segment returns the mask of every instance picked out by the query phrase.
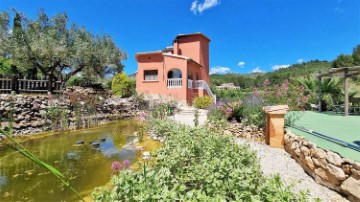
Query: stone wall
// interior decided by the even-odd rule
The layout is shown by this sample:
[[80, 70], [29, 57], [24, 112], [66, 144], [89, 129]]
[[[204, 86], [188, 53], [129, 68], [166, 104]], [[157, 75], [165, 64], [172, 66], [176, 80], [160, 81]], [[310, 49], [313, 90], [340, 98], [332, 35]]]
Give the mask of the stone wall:
[[98, 123], [101, 121], [117, 119], [126, 116], [131, 116], [136, 114], [136, 110], [131, 99], [115, 98], [105, 98], [97, 95], [94, 106], [95, 112], [91, 113], [87, 109], [89, 102], [81, 101], [78, 102], [78, 114], [81, 114], [81, 118], [76, 120], [75, 108], [71, 101], [71, 97], [65, 95], [61, 96], [33, 95], [0, 95], [0, 120], [1, 128], [7, 128], [10, 124], [10, 117], [13, 116], [13, 122], [14, 135], [27, 135], [46, 131], [51, 129], [51, 120], [45, 118], [45, 115], [51, 107], [56, 107], [62, 110], [66, 119], [66, 128], [75, 128], [75, 125], [82, 127], [86, 126], [87, 122], [90, 118]]
[[265, 138], [264, 129], [253, 125], [252, 126], [248, 126], [244, 125], [241, 123], [232, 123], [222, 132], [225, 134], [232, 135], [238, 137], [261, 142], [265, 142]]
[[351, 201], [360, 201], [360, 163], [349, 159], [344, 158], [335, 152], [320, 148], [313, 143], [304, 138], [291, 133], [290, 131], [287, 131], [284, 138], [285, 146], [285, 150], [302, 166], [305, 171], [315, 179], [315, 181], [334, 190], [347, 197]]

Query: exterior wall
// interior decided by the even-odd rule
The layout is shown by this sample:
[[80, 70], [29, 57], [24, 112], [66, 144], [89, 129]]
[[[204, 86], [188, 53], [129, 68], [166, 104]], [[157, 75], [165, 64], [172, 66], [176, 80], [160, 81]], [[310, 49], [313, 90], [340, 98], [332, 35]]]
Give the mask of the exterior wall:
[[204, 80], [208, 82], [209, 82], [209, 43], [208, 39], [205, 38], [200, 35], [193, 35], [195, 36], [190, 36], [182, 37], [178, 39], [179, 48], [179, 52], [180, 54], [191, 58], [202, 66], [203, 66], [199, 80]]
[[[136, 58], [138, 62], [138, 72], [136, 78], [137, 91], [146, 95], [153, 95], [151, 97], [170, 96], [184, 103], [191, 104], [193, 100], [196, 96], [202, 96], [207, 95], [207, 91], [200, 89], [194, 89], [195, 84], [194, 80], [204, 80], [209, 84], [209, 39], [208, 39], [200, 34], [190, 35], [177, 37], [173, 44], [173, 53], [176, 55], [182, 55], [190, 58], [198, 64], [184, 58], [179, 58], [162, 54], [161, 52], [156, 52], [144, 54], [139, 54]], [[182, 74], [182, 88], [167, 88], [167, 74], [172, 68], [177, 68], [181, 70]], [[158, 70], [158, 81], [144, 81], [144, 70]], [[190, 71], [193, 82], [193, 89], [188, 89], [188, 73]], [[199, 63], [202, 67], [199, 67]]]
[[[138, 93], [141, 93], [157, 97], [159, 95], [170, 96], [175, 99], [184, 103], [188, 102], [187, 101], [187, 60], [167, 56], [163, 56], [159, 54], [157, 55], [144, 55], [138, 57], [138, 71], [136, 84]], [[167, 73], [174, 68], [181, 70], [182, 74], [182, 88], [167, 88]], [[144, 70], [155, 70], [158, 69], [158, 81], [144, 81]]]
[[304, 138], [288, 132], [284, 136], [285, 144], [285, 149], [303, 168], [308, 174], [314, 178], [316, 182], [336, 191], [345, 196], [351, 201], [360, 201], [360, 163], [352, 160], [341, 157], [340, 155], [331, 151], [322, 149], [318, 147]]

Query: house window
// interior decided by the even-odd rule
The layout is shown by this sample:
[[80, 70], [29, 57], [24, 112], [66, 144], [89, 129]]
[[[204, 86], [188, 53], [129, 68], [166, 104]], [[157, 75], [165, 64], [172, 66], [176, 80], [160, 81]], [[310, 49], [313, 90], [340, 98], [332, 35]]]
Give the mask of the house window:
[[158, 70], [144, 70], [144, 80], [147, 81], [152, 81], [156, 80], [157, 82], [158, 78]]

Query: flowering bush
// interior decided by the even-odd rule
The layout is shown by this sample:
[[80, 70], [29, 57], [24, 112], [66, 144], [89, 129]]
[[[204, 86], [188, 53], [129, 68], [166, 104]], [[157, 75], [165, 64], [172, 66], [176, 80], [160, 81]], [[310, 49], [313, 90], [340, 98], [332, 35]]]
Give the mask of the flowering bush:
[[206, 109], [210, 107], [213, 103], [213, 101], [211, 97], [209, 96], [205, 96], [201, 97], [196, 97], [193, 102], [194, 106], [195, 107], [201, 109]]
[[217, 108], [212, 110], [213, 111], [210, 116], [217, 116], [215, 117], [210, 117], [215, 120], [220, 118], [217, 117], [221, 116], [227, 120], [230, 121], [235, 122], [240, 122], [243, 116], [243, 107], [242, 102], [240, 99], [239, 101], [227, 103], [219, 102]]
[[291, 192], [289, 187], [286, 187], [278, 176], [269, 178], [263, 175], [260, 169], [260, 165], [255, 153], [251, 151], [247, 145], [240, 145], [234, 144], [232, 138], [219, 135], [208, 129], [203, 127], [193, 128], [167, 121], [161, 120], [161, 122], [166, 122], [170, 127], [163, 125], [164, 127], [158, 126], [155, 132], [165, 131], [169, 135], [163, 147], [158, 150], [151, 158], [154, 158], [154, 163], [149, 167], [144, 163], [142, 169], [132, 172], [121, 172], [112, 178], [112, 182], [116, 188], [111, 191], [96, 192], [92, 194], [95, 201], [307, 201], [306, 196], [303, 191], [299, 193]]
[[258, 92], [259, 94], [264, 100], [267, 105], [272, 105], [287, 104], [291, 110], [305, 110], [307, 104], [310, 98], [310, 95], [306, 95], [305, 90], [303, 85], [297, 86], [291, 86], [288, 80], [284, 80], [284, 81], [281, 85], [277, 84], [271, 86], [270, 80], [266, 79], [263, 84], [263, 90], [262, 92]]
[[117, 161], [114, 161], [111, 166], [112, 173], [113, 175], [118, 174], [121, 170], [125, 170], [128, 169], [129, 165], [130, 167], [130, 161], [128, 160], [124, 160], [122, 163]]

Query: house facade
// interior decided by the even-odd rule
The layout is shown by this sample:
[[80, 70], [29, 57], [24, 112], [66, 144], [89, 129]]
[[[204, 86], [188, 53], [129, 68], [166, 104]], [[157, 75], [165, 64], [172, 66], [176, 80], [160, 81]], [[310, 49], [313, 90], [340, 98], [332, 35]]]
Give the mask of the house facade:
[[138, 64], [138, 69], [136, 77], [136, 88], [138, 93], [141, 93], [148, 97], [156, 99], [172, 99], [182, 103], [190, 105], [195, 97], [200, 96], [209, 95], [216, 102], [216, 98], [212, 93], [209, 87], [209, 45], [210, 39], [201, 33], [195, 33], [191, 34], [185, 34], [177, 35], [173, 42], [172, 46], [167, 47], [163, 50], [137, 53], [135, 57]]

